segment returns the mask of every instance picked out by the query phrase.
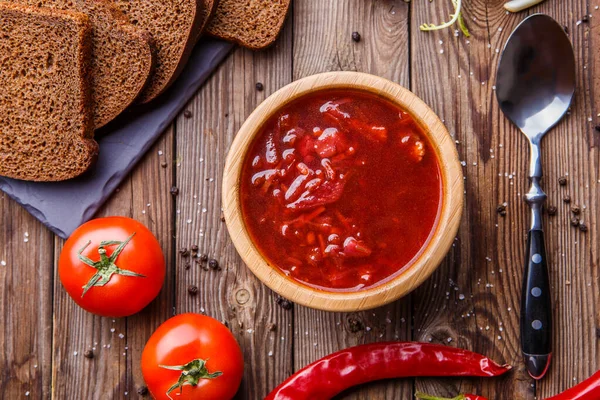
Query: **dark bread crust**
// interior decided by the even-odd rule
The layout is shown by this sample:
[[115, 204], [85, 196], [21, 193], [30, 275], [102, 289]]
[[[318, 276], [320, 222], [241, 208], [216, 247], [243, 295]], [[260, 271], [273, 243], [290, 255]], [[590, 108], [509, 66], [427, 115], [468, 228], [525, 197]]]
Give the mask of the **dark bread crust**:
[[[154, 37], [157, 64], [146, 87], [137, 100], [138, 103], [148, 103], [164, 92], [176, 79], [184, 68], [202, 29], [204, 0], [161, 0], [155, 3], [162, 7], [167, 8], [175, 3], [185, 4], [190, 12], [191, 23], [183, 31], [174, 26], [168, 26], [169, 32], [157, 31], [159, 25], [154, 18], [146, 18], [145, 9], [151, 1], [145, 0], [115, 0], [116, 5], [135, 25], [146, 30]], [[170, 46], [178, 49], [174, 57], [165, 57], [163, 49]], [[165, 40], [163, 34], [170, 33], [172, 37], [170, 41]], [[168, 9], [163, 12], [153, 16], [162, 15], [170, 16]], [[177, 39], [177, 35], [181, 35], [183, 40]], [[174, 67], [170, 63], [177, 63]]]
[[[51, 31], [64, 40], [60, 44], [65, 59], [54, 60], [55, 54], [48, 50], [45, 69], [39, 69], [41, 61], [34, 57], [47, 54], [45, 45], [51, 49], [52, 44], [45, 42], [57, 38], [37, 36], [35, 42], [0, 35], [0, 51], [13, 50], [8, 62], [0, 73], [0, 83], [5, 84], [8, 100], [15, 100], [14, 95], [18, 92], [21, 108], [16, 108], [13, 102], [0, 102], [0, 113], [5, 117], [0, 123], [0, 175], [18, 179], [34, 181], [59, 181], [73, 178], [83, 173], [95, 162], [98, 152], [98, 145], [93, 139], [90, 88], [87, 81], [90, 73], [91, 27], [88, 17], [82, 13], [22, 6], [16, 4], [0, 2], [0, 25], [10, 25], [11, 19], [20, 22], [14, 25], [26, 29]], [[59, 96], [53, 92], [41, 91], [39, 85], [58, 83], [64, 84], [59, 99], [68, 100], [66, 104], [53, 102], [53, 98]], [[18, 64], [26, 62], [30, 68], [19, 76], [14, 74]], [[77, 75], [65, 84], [63, 73], [73, 73]], [[67, 65], [69, 56], [73, 58], [72, 65]], [[62, 121], [68, 117], [73, 117], [67, 121]], [[29, 44], [38, 42], [34, 47]], [[23, 124], [14, 124], [19, 120]], [[73, 128], [65, 130], [65, 126]]]
[[206, 29], [207, 33], [213, 36], [234, 42], [250, 49], [259, 50], [267, 47], [273, 44], [278, 36], [289, 11], [291, 0], [219, 0], [214, 17], [210, 21]]
[[204, 0], [203, 14], [203, 19], [202, 24], [197, 37], [196, 41], [198, 41], [202, 36], [204, 34], [209, 22], [213, 17], [217, 9], [218, 3], [219, 0]]
[[150, 44], [150, 35], [142, 30], [131, 25], [128, 20], [113, 2], [109, 0], [11, 0], [19, 4], [80, 12], [88, 16], [92, 25], [92, 73], [91, 77], [92, 97], [95, 105], [93, 110], [94, 126], [96, 130], [115, 118], [135, 101], [145, 87], [151, 74], [154, 63], [153, 53]]

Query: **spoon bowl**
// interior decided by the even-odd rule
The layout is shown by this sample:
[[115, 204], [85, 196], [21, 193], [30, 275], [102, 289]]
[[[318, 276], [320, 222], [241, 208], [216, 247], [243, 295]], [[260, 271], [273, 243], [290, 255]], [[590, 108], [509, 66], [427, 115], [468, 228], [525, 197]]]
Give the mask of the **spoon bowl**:
[[571, 44], [562, 27], [548, 15], [535, 14], [523, 21], [512, 34], [503, 52], [497, 73], [496, 92], [501, 111], [531, 140], [538, 139], [559, 122], [569, 109], [575, 90], [575, 61]]

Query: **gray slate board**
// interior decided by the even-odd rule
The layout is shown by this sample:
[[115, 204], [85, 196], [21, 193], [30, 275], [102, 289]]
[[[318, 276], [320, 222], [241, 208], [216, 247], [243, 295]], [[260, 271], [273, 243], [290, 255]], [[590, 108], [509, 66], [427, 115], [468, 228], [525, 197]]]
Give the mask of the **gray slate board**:
[[48, 183], [27, 182], [0, 177], [0, 189], [13, 199], [60, 237], [66, 238], [81, 224], [91, 219], [98, 210], [189, 101], [212, 72], [233, 48], [232, 44], [212, 38], [203, 38], [195, 48], [183, 72], [174, 84], [156, 100], [148, 104], [138, 106], [127, 112], [96, 133], [96, 139], [99, 144], [100, 150], [98, 161], [92, 169], [78, 178], [64, 182]]

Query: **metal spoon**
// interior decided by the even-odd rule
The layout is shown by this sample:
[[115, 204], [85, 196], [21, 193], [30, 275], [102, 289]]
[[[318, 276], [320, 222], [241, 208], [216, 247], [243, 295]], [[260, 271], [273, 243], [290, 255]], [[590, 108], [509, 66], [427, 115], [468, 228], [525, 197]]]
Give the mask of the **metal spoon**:
[[561, 25], [547, 15], [534, 14], [524, 20], [512, 33], [503, 51], [497, 73], [496, 92], [500, 107], [507, 118], [515, 124], [528, 139], [530, 150], [530, 160], [529, 175], [531, 186], [525, 198], [531, 209], [531, 227], [529, 231], [521, 303], [520, 329], [521, 333], [521, 345], [528, 373], [535, 379], [541, 379], [549, 367], [552, 353], [551, 298], [542, 225], [542, 206], [547, 197], [540, 186], [542, 171], [540, 148], [541, 139], [565, 114], [570, 106], [575, 91], [575, 59], [571, 44]]

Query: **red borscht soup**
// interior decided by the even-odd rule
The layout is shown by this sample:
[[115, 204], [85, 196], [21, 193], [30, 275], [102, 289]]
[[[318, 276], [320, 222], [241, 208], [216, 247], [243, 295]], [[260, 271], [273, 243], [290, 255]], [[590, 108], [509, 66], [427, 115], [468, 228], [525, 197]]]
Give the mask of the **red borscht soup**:
[[427, 243], [434, 230], [442, 202], [442, 181], [437, 155], [426, 135], [410, 114], [385, 99], [365, 92], [325, 90], [293, 100], [270, 118], [255, 137], [242, 167], [240, 197], [244, 222], [253, 242], [268, 261], [290, 278], [312, 287], [329, 291], [354, 291], [376, 286], [409, 266]]

